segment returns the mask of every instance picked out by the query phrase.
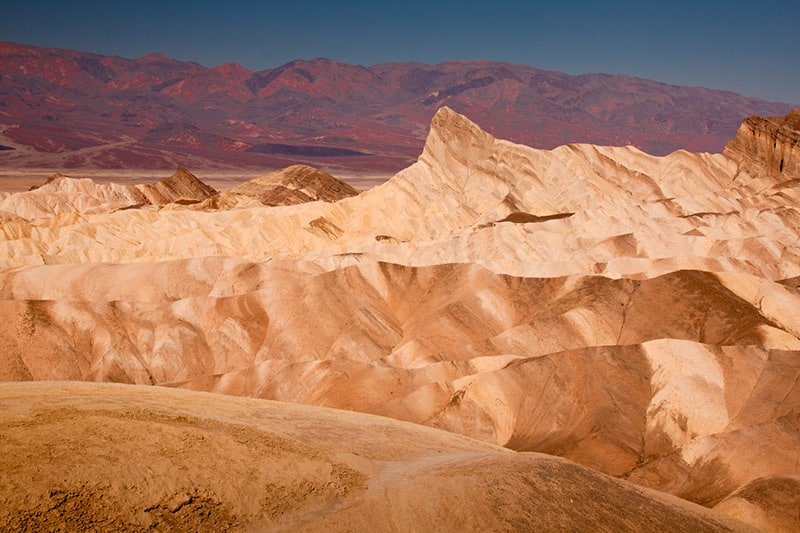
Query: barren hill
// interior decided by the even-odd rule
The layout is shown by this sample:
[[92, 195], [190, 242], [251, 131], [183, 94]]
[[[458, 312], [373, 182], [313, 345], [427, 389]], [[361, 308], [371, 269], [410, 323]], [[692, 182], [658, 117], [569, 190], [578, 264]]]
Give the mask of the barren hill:
[[[5, 197], [0, 276], [0, 379], [11, 381], [68, 379], [159, 385], [360, 411], [436, 427], [520, 451], [547, 453], [719, 510], [763, 528], [779, 531], [800, 528], [798, 478], [800, 471], [800, 245], [794, 117], [747, 120], [722, 155], [675, 152], [660, 158], [632, 148], [577, 144], [543, 151], [497, 139], [454, 111], [444, 107], [435, 115], [420, 159], [380, 186], [351, 197], [332, 177], [299, 166], [242, 186], [236, 201], [142, 206], [138, 208], [29, 215], [29, 192]], [[99, 188], [87, 186], [72, 202], [106, 202]], [[262, 205], [276, 185], [291, 205]]]
[[98, 183], [88, 178], [76, 179], [59, 173], [54, 175], [43, 185], [27, 192], [11, 195], [0, 193], [0, 212], [12, 213], [16, 216], [30, 219], [45, 218], [57, 214], [96, 213], [106, 213], [121, 209], [146, 206], [158, 206], [176, 202], [187, 204], [197, 203], [215, 196], [217, 191], [199, 180], [185, 168], [179, 167], [173, 175], [157, 182], [132, 185], [109, 183]]
[[257, 205], [275, 206], [284, 205], [294, 205], [314, 201], [333, 202], [357, 195], [359, 191], [349, 185], [318, 169], [304, 165], [294, 165], [239, 184], [197, 206], [199, 208], [227, 208]]

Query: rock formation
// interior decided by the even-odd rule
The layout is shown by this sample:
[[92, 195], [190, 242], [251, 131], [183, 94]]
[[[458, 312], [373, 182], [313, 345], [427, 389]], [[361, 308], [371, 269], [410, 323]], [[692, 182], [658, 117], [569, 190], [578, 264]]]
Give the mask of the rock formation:
[[766, 174], [772, 176], [784, 176], [787, 181], [800, 179], [800, 109], [795, 109], [789, 115], [782, 117], [751, 117], [745, 120], [734, 139], [727, 144], [723, 153], [738, 163], [740, 167], [754, 175]]
[[244, 207], [260, 205], [270, 206], [293, 205], [315, 201], [333, 202], [357, 195], [359, 191], [349, 185], [318, 169], [304, 165], [293, 165], [238, 185], [198, 205], [198, 209]]
[[[384, 184], [354, 196], [334, 179], [305, 167], [290, 168], [188, 206], [181, 202], [127, 209], [108, 209], [117, 198], [87, 186], [86, 209], [31, 216], [30, 192], [5, 197], [0, 280], [0, 379], [107, 381], [190, 389], [360, 411], [431, 426], [516, 450], [521, 462], [529, 451], [556, 455], [599, 471], [669, 493], [767, 529], [798, 528], [796, 480], [800, 474], [800, 296], [795, 281], [800, 275], [800, 215], [792, 165], [775, 174], [759, 150], [771, 143], [762, 133], [750, 152], [746, 123], [724, 155], [678, 152], [658, 158], [634, 149], [570, 144], [548, 152], [498, 140], [450, 109], [438, 111], [419, 160]], [[777, 123], [773, 143], [792, 138], [794, 114]]]

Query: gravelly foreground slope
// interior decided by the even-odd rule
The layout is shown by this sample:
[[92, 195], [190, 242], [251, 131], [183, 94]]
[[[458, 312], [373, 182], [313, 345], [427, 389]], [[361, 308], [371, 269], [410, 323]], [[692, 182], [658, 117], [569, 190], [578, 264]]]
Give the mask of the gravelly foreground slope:
[[0, 524], [4, 531], [59, 530], [139, 531], [148, 530], [193, 531], [342, 531], [456, 531], [465, 530], [609, 531], [657, 529], [661, 531], [749, 531], [746, 526], [708, 509], [616, 479], [552, 456], [532, 453], [516, 453], [451, 434], [401, 422], [349, 412], [180, 391], [109, 384], [47, 383], [25, 384], [0, 384], [1, 423], [0, 464], [4, 482], [0, 485]]

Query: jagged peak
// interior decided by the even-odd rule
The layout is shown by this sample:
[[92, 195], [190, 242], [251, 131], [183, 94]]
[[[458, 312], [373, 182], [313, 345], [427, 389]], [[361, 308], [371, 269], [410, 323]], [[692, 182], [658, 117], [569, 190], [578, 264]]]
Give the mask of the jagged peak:
[[70, 180], [74, 180], [74, 178], [60, 172], [56, 172], [47, 178], [44, 184], [35, 184], [29, 187], [28, 191], [43, 190], [50, 190], [54, 188], [58, 188], [61, 183]]
[[800, 135], [800, 109], [792, 109], [787, 115], [781, 116], [772, 116], [768, 117], [756, 116], [752, 116], [745, 119], [742, 124], [754, 126], [764, 125], [763, 126], [785, 130], [796, 133], [794, 135]]
[[170, 177], [173, 179], [186, 179], [195, 180], [199, 181], [199, 179], [186, 168], [179, 165], [174, 174]]
[[469, 130], [478, 135], [490, 136], [475, 123], [465, 116], [455, 111], [447, 106], [441, 106], [431, 119], [431, 130]]
[[[165, 195], [165, 199], [171, 200], [177, 197], [183, 197], [197, 199], [204, 199], [214, 195], [218, 192], [198, 178], [184, 167], [178, 166], [174, 174], [160, 181], [153, 185], [160, 190]], [[155, 200], [153, 203], [162, 203]]]
[[71, 177], [66, 174], [64, 174], [60, 172], [56, 172], [47, 179], [46, 183], [50, 183], [58, 180], [66, 178], [70, 178]]
[[327, 177], [335, 179], [329, 174], [313, 166], [302, 164], [294, 164], [274, 172], [270, 174], [280, 174], [286, 176], [299, 177], [311, 175], [323, 175]]
[[290, 165], [290, 166], [278, 169], [243, 183], [232, 189], [234, 191], [248, 184], [268, 184], [294, 182], [301, 185], [305, 182], [314, 179], [322, 179], [334, 181], [338, 181], [335, 177], [315, 167], [303, 164]]
[[448, 153], [456, 153], [468, 157], [472, 154], [480, 156], [494, 144], [495, 138], [465, 116], [458, 113], [444, 105], [436, 112], [431, 121], [431, 125], [422, 157], [437, 157], [433, 154], [444, 148]]

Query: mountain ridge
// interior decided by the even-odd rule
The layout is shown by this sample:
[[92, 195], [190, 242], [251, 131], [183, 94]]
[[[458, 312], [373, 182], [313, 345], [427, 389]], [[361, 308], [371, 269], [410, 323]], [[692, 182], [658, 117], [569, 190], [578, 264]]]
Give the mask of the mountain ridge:
[[[88, 168], [174, 168], [179, 165], [194, 168], [282, 168], [299, 162], [329, 168], [395, 172], [411, 163], [423, 145], [427, 125], [438, 107], [446, 105], [466, 114], [495, 136], [542, 149], [577, 142], [605, 145], [633, 145], [658, 156], [682, 148], [692, 151], [720, 151], [748, 115], [786, 115], [792, 106], [704, 88], [675, 86], [621, 75], [587, 74], [576, 76], [514, 64], [484, 61], [451, 61], [433, 65], [414, 63], [383, 63], [365, 67], [321, 59], [292, 61], [273, 69], [254, 72], [234, 63], [209, 68], [157, 54], [134, 59], [0, 42], [0, 144], [14, 149], [0, 152], [0, 165], [5, 167]], [[260, 144], [291, 145], [310, 148], [310, 154], [253, 153], [247, 151]]]

